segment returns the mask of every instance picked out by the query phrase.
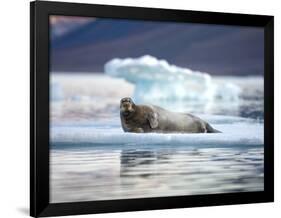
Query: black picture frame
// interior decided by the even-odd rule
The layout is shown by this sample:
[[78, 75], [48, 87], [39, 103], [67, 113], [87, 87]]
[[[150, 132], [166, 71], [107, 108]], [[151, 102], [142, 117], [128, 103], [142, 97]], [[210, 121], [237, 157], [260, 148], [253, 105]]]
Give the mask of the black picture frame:
[[[30, 215], [35, 217], [98, 213], [162, 209], [192, 207], [222, 205], [268, 202], [274, 202], [274, 85], [274, 16], [237, 14], [164, 9], [99, 5], [74, 3], [36, 1], [30, 3], [30, 115]], [[264, 27], [264, 123], [264, 191], [254, 192], [230, 193], [187, 196], [165, 197], [134, 199], [114, 200], [49, 204], [49, 168], [49, 15], [55, 15], [97, 17], [122, 18], [148, 20], [185, 22], [211, 24], [219, 24]]]

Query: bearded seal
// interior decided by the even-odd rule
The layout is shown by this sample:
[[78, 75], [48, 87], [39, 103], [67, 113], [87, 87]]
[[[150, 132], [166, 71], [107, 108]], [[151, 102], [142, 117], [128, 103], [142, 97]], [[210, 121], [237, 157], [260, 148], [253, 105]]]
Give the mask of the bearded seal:
[[205, 121], [193, 115], [186, 113], [178, 113], [172, 112], [158, 106], [150, 105], [137, 105], [133, 102], [131, 98], [126, 97], [121, 99], [120, 104], [120, 115], [122, 127], [124, 132], [145, 133], [149, 133], [153, 132], [158, 133], [219, 133], [220, 131], [216, 130], [209, 124]]

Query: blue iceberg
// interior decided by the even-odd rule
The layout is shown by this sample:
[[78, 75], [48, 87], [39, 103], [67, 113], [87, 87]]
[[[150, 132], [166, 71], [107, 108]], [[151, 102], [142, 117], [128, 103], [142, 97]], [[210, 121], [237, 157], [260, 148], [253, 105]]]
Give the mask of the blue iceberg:
[[135, 85], [134, 98], [137, 102], [148, 102], [152, 103], [156, 101], [183, 101], [187, 100], [202, 101], [212, 101], [218, 99], [230, 101], [238, 100], [241, 92], [239, 87], [231, 83], [219, 84], [213, 81], [212, 77], [207, 73], [196, 71], [186, 68], [184, 68], [169, 64], [166, 60], [160, 60], [149, 55], [147, 55], [137, 58], [127, 58], [123, 59], [115, 58], [106, 63], [104, 68], [106, 74], [113, 77], [122, 78]]

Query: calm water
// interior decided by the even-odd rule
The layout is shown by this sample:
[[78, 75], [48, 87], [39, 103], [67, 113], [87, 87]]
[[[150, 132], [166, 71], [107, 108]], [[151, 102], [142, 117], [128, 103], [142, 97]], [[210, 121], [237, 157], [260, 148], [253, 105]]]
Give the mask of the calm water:
[[[199, 113], [202, 118], [224, 133], [218, 134], [141, 134], [123, 133], [114, 105], [110, 116], [98, 121], [94, 119], [90, 120], [63, 122], [54, 122], [51, 129], [51, 148], [50, 153], [51, 157], [50, 164], [51, 202], [67, 202], [150, 197], [188, 195], [256, 191], [263, 190], [264, 184], [264, 178], [263, 157], [264, 153], [263, 144], [263, 87], [246, 86], [239, 102], [216, 102], [208, 107], [208, 115], [204, 115], [206, 110], [206, 105], [197, 105], [186, 101], [186, 107]], [[77, 113], [72, 110], [69, 116]]]
[[171, 147], [152, 149], [148, 147], [140, 149], [136, 148], [119, 149], [122, 146], [105, 150], [101, 148], [85, 149], [61, 149], [52, 150], [51, 156], [52, 160], [52, 187], [51, 202], [87, 201], [94, 200], [162, 196], [188, 195], [212, 193], [251, 191], [263, 190], [263, 148], [258, 146], [254, 146], [250, 148], [241, 148], [237, 149], [231, 148], [184, 148], [175, 146]]

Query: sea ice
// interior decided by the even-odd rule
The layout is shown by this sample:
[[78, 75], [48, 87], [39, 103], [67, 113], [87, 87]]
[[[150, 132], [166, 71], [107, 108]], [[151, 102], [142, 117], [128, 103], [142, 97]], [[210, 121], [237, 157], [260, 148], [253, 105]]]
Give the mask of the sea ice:
[[73, 144], [99, 146], [101, 145], [110, 147], [115, 145], [122, 146], [154, 146], [163, 145], [186, 146], [192, 147], [195, 146], [230, 147], [257, 145], [263, 145], [263, 124], [251, 119], [228, 116], [217, 116], [210, 115], [206, 116], [200, 116], [209, 122], [217, 129], [219, 129], [223, 133], [201, 134], [170, 134], [148, 133], [141, 134], [139, 133], [124, 133], [121, 128], [119, 119], [113, 119], [112, 121], [88, 123], [86, 125], [74, 123], [70, 123], [58, 125], [53, 125], [51, 129], [51, 139], [52, 143]]

